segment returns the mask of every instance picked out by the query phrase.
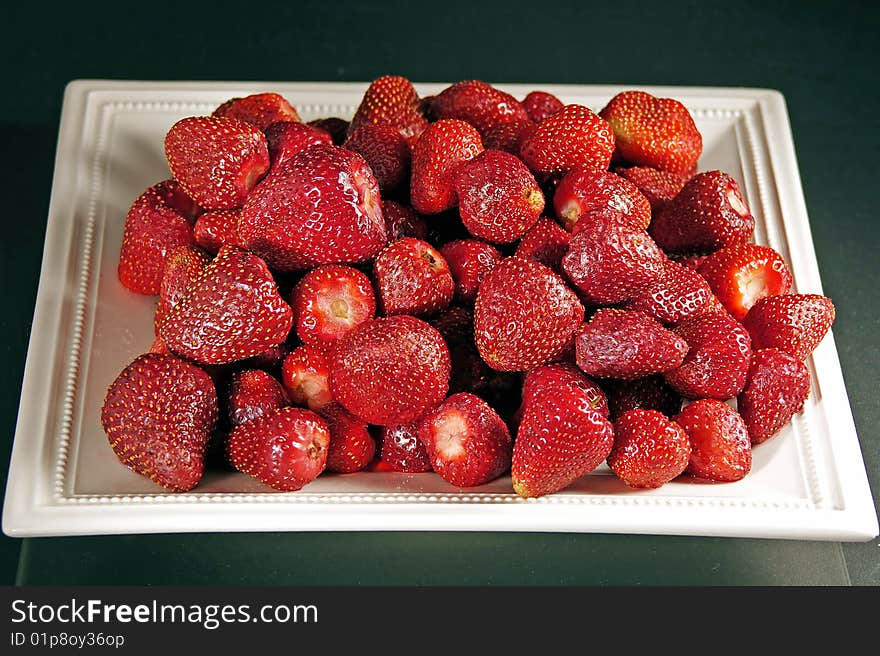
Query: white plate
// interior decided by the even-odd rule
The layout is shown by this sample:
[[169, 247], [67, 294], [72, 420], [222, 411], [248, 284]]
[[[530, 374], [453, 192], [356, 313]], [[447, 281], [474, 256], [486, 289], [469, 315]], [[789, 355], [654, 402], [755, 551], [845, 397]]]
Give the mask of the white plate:
[[[206, 114], [228, 97], [267, 90], [282, 92], [299, 110], [304, 119], [352, 115], [366, 85], [317, 83], [230, 83], [74, 81], [65, 93], [43, 263], [3, 514], [3, 530], [11, 536], [207, 531], [397, 530], [473, 530], [605, 532], [864, 540], [878, 535], [877, 520], [832, 336], [827, 337], [808, 362], [814, 381], [805, 410], [779, 436], [755, 449], [752, 473], [734, 484], [671, 483], [655, 491], [630, 491], [604, 469], [587, 477], [563, 492], [528, 502], [513, 495], [508, 477], [467, 491], [452, 487], [433, 474], [405, 475], [378, 473], [323, 476], [298, 493], [278, 494], [242, 474], [210, 472], [192, 493], [170, 494], [118, 463], [100, 426], [100, 409], [106, 389], [121, 369], [152, 344], [154, 299], [129, 293], [118, 283], [116, 268], [124, 217], [132, 200], [151, 184], [169, 176], [163, 155], [163, 134], [181, 116]], [[757, 220], [756, 240], [778, 249], [790, 264], [797, 292], [822, 292], [783, 96], [771, 90], [655, 87], [645, 90], [682, 100], [693, 113], [705, 140], [700, 169], [721, 168], [739, 180]], [[519, 97], [536, 87], [599, 110], [621, 87], [593, 86], [499, 85]], [[447, 85], [416, 85], [425, 96]]]

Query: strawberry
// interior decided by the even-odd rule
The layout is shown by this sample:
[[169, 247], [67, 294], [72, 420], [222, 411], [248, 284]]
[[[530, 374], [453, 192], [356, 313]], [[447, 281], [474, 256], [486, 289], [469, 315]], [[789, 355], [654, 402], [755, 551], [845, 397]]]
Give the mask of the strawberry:
[[713, 253], [700, 265], [698, 272], [709, 284], [716, 297], [733, 317], [741, 321], [755, 302], [764, 297], [787, 293], [791, 287], [792, 277], [781, 255], [770, 247], [747, 243], [724, 248]]
[[474, 341], [473, 320], [472, 312], [459, 306], [451, 306], [430, 320], [431, 325], [437, 329], [444, 339], [450, 351], [451, 373], [449, 388], [452, 393], [465, 391], [470, 392], [483, 392], [490, 383], [492, 372], [480, 356]]
[[333, 472], [344, 473], [352, 473], [363, 469], [371, 462], [376, 451], [376, 444], [369, 432], [366, 422], [356, 418], [337, 403], [333, 403], [322, 410], [321, 414], [327, 423], [330, 434], [330, 442], [328, 450], [326, 469]]
[[702, 314], [682, 322], [673, 330], [687, 342], [689, 350], [681, 366], [664, 374], [667, 382], [681, 395], [691, 399], [710, 398], [724, 400], [737, 395], [745, 386], [751, 355], [751, 343], [748, 333], [739, 323], [723, 311], [716, 311]]
[[296, 491], [316, 478], [325, 470], [330, 440], [330, 433], [325, 421], [312, 411], [294, 407], [286, 407], [235, 427], [229, 437], [227, 448], [228, 458], [235, 468], [280, 491]]
[[484, 277], [501, 259], [501, 253], [493, 246], [485, 242], [473, 239], [466, 239], [449, 242], [441, 247], [440, 252], [446, 261], [455, 283], [455, 296], [458, 301], [468, 304], [475, 302], [478, 289]]
[[686, 183], [679, 194], [656, 212], [649, 230], [652, 236], [661, 248], [670, 253], [684, 254], [698, 252], [711, 252], [724, 247], [747, 242], [752, 236], [755, 224], [754, 219], [740, 193], [738, 184], [732, 177], [720, 171], [708, 171], [696, 175]]
[[294, 315], [294, 325], [297, 335], [304, 343], [322, 347], [332, 345], [352, 329], [374, 318], [376, 309], [375, 297], [370, 279], [362, 271], [343, 265], [325, 265], [308, 272], [295, 286], [289, 299]]
[[511, 472], [513, 487], [517, 494], [526, 498], [543, 496], [564, 489], [599, 466], [609, 454], [614, 440], [612, 424], [583, 400], [583, 393], [575, 387], [564, 387], [555, 392], [537, 395], [525, 406], [514, 443]]
[[310, 146], [318, 144], [326, 144], [333, 145], [333, 140], [330, 134], [326, 131], [314, 126], [292, 121], [285, 121], [272, 124], [265, 131], [269, 154], [272, 168], [278, 167], [281, 163], [289, 159]]
[[381, 445], [379, 459], [393, 471], [407, 473], [432, 472], [431, 459], [424, 445], [418, 438], [419, 422], [395, 426], [381, 427]]
[[193, 282], [159, 323], [159, 335], [173, 352], [201, 364], [224, 364], [256, 355], [284, 341], [292, 326], [292, 311], [279, 295], [274, 281], [264, 262], [252, 254], [225, 245], [217, 256]]
[[407, 237], [389, 244], [375, 259], [373, 269], [380, 302], [384, 315], [399, 314], [419, 315], [436, 313], [448, 306], [453, 297], [455, 285], [450, 269], [444, 257], [427, 242]]
[[411, 422], [420, 418], [442, 401], [447, 391], [450, 372], [450, 359], [448, 347], [439, 333], [427, 323], [411, 316], [400, 315], [375, 320], [360, 326], [343, 337], [329, 356], [330, 385], [334, 398], [354, 415], [372, 424], [388, 426]]
[[322, 264], [360, 262], [374, 257], [386, 243], [386, 232], [377, 182], [364, 159], [356, 153], [334, 146], [319, 144], [305, 149], [273, 170], [250, 195], [241, 212], [238, 228], [239, 235], [250, 250], [264, 258], [269, 266], [280, 271], [290, 271], [309, 268]]
[[117, 270], [119, 280], [128, 290], [142, 294], [158, 294], [166, 263], [171, 253], [176, 249], [193, 243], [192, 229], [185, 218], [165, 202], [165, 192], [168, 188], [167, 183], [160, 183], [149, 188], [134, 201], [126, 216], [122, 243]]
[[666, 260], [663, 264], [661, 275], [657, 280], [636, 293], [622, 305], [624, 309], [641, 311], [664, 324], [675, 324], [704, 312], [710, 308], [714, 297], [707, 281], [694, 270], [671, 260]]
[[732, 482], [742, 479], [750, 470], [752, 461], [751, 444], [745, 423], [739, 414], [721, 401], [708, 399], [694, 401], [683, 409], [673, 420], [687, 433], [691, 448], [689, 463], [685, 472], [697, 477], [720, 482]]
[[458, 487], [478, 486], [493, 480], [509, 469], [511, 461], [512, 441], [507, 426], [494, 410], [482, 399], [470, 393], [458, 393], [451, 396], [421, 420], [418, 430], [418, 436], [428, 452], [433, 470], [449, 483]]
[[568, 251], [562, 261], [562, 267], [569, 280], [581, 291], [590, 302], [602, 305], [619, 303], [632, 297], [660, 278], [666, 258], [648, 234], [629, 223], [621, 213], [608, 209], [583, 215], [578, 221], [576, 234], [571, 238]]
[[614, 445], [608, 457], [608, 465], [618, 478], [631, 488], [657, 488], [681, 475], [688, 466], [691, 449], [687, 433], [677, 424], [659, 412], [652, 410], [635, 409], [627, 412], [618, 418], [614, 425]]
[[350, 122], [338, 117], [330, 117], [308, 121], [308, 125], [323, 130], [331, 136], [333, 145], [341, 146], [345, 141], [350, 126]]
[[380, 189], [383, 194], [396, 190], [409, 177], [411, 155], [410, 146], [397, 129], [390, 125], [366, 123], [349, 133], [343, 147], [358, 153], [366, 160], [376, 178]]
[[293, 403], [307, 406], [310, 410], [320, 411], [330, 405], [334, 399], [329, 387], [329, 368], [327, 358], [323, 349], [317, 346], [303, 345], [290, 352], [285, 358], [282, 364], [282, 381]]
[[519, 154], [523, 142], [532, 132], [537, 124], [529, 120], [519, 120], [515, 119], [503, 123], [487, 131], [482, 138], [485, 149], [501, 150], [515, 155]]
[[646, 230], [651, 220], [651, 208], [647, 200], [631, 182], [613, 173], [605, 171], [598, 172], [588, 169], [575, 169], [566, 174], [560, 181], [555, 191], [553, 201], [555, 211], [562, 224], [568, 231], [572, 231], [579, 218], [586, 213], [607, 208], [620, 212], [634, 225]]
[[413, 209], [389, 199], [383, 199], [382, 204], [383, 214], [386, 222], [388, 241], [392, 242], [404, 237], [411, 237], [424, 240], [428, 237], [428, 229], [424, 218]]
[[640, 312], [604, 308], [598, 310], [589, 322], [583, 325], [576, 335], [576, 358], [578, 366], [589, 375], [601, 378], [612, 378], [624, 380], [632, 380], [652, 374], [671, 370], [681, 365], [688, 351], [688, 344], [680, 337], [649, 316]]
[[101, 422], [112, 449], [122, 463], [136, 472], [171, 490], [186, 491], [196, 486], [202, 476], [207, 442], [217, 423], [218, 407], [215, 387], [210, 377], [196, 366], [173, 356], [149, 353], [139, 356], [124, 369], [108, 388], [101, 412]]
[[154, 193], [158, 194], [163, 203], [184, 217], [188, 222], [192, 223], [205, 210], [196, 203], [184, 190], [178, 182], [172, 179], [168, 179], [158, 183], [151, 188]]
[[155, 330], [157, 334], [162, 317], [174, 306], [178, 303], [191, 284], [200, 276], [210, 261], [210, 257], [202, 251], [192, 246], [181, 246], [174, 250], [170, 255], [166, 264], [159, 290], [159, 299], [154, 320]]
[[523, 99], [522, 104], [525, 109], [530, 120], [536, 123], [539, 123], [551, 115], [563, 108], [564, 104], [555, 95], [541, 91], [532, 91]]
[[661, 375], [654, 375], [634, 380], [622, 381], [608, 381], [606, 388], [608, 395], [609, 415], [612, 421], [615, 421], [626, 412], [636, 409], [656, 410], [667, 416], [672, 417], [680, 411], [683, 399], [665, 381]]
[[383, 76], [373, 81], [369, 86], [349, 126], [349, 134], [365, 123], [384, 124], [390, 125], [398, 130], [402, 136], [413, 143], [429, 125], [422, 112], [418, 95], [408, 78], [397, 76]]
[[222, 246], [226, 245], [242, 247], [242, 242], [237, 233], [237, 226], [240, 212], [237, 208], [232, 210], [218, 210], [208, 211], [200, 215], [193, 226], [193, 236], [196, 244], [209, 253], [216, 255]]
[[567, 105], [539, 123], [535, 129], [523, 142], [520, 152], [521, 157], [533, 172], [543, 175], [562, 175], [576, 168], [584, 168], [599, 171], [608, 169], [614, 147], [614, 138], [610, 125], [586, 107], [579, 105]]
[[550, 218], [542, 217], [523, 235], [514, 254], [518, 257], [534, 260], [550, 268], [556, 272], [561, 274], [561, 265], [562, 259], [568, 249], [570, 234]]
[[213, 112], [212, 116], [238, 119], [246, 122], [264, 131], [276, 122], [299, 122], [300, 118], [296, 109], [285, 99], [277, 93], [260, 93], [231, 99], [222, 104]]
[[290, 404], [289, 398], [284, 388], [278, 380], [264, 371], [257, 369], [243, 369], [233, 373], [228, 384], [226, 403], [227, 417], [230, 425], [234, 426], [263, 416]]
[[600, 387], [575, 366], [570, 363], [554, 363], [535, 368], [525, 376], [522, 388], [522, 410], [534, 400], [548, 394], [564, 393], [574, 399], [579, 393], [587, 407], [594, 410], [604, 417], [608, 417], [609, 411], [608, 400]]
[[464, 121], [449, 119], [431, 124], [422, 134], [413, 148], [412, 159], [411, 192], [411, 202], [414, 209], [423, 214], [435, 214], [455, 207], [458, 203], [455, 186], [458, 174], [465, 162], [483, 152], [483, 145], [479, 134], [475, 128]]
[[737, 398], [738, 409], [745, 423], [752, 444], [759, 444], [771, 438], [797, 414], [801, 412], [810, 391], [810, 377], [808, 369], [800, 360], [776, 348], [767, 348], [754, 351], [748, 375], [748, 382]]
[[165, 136], [165, 155], [172, 174], [189, 196], [206, 209], [229, 209], [241, 207], [250, 192], [268, 169], [270, 162], [266, 139], [261, 131], [249, 123], [233, 118], [205, 117], [189, 117], [176, 122]]
[[691, 175], [682, 175], [668, 171], [664, 171], [651, 167], [636, 166], [632, 167], [618, 167], [615, 171], [618, 175], [628, 180], [634, 184], [649, 202], [652, 211], [656, 211], [672, 200], [681, 190], [686, 182], [690, 179]]
[[692, 173], [702, 152], [702, 138], [687, 108], [677, 100], [657, 97], [641, 91], [625, 91], [614, 96], [598, 115], [610, 123], [615, 135], [616, 156], [635, 165], [648, 166], [684, 175]]
[[486, 150], [462, 166], [455, 181], [455, 191], [458, 198], [460, 216], [465, 227], [475, 237], [498, 243], [507, 243], [517, 240], [538, 220], [544, 207], [544, 196], [531, 173], [517, 156], [502, 151]]
[[750, 334], [754, 349], [776, 348], [800, 360], [805, 360], [819, 344], [830, 329], [835, 317], [835, 309], [831, 300], [824, 296], [813, 294], [788, 294], [762, 298], [755, 303], [743, 319], [743, 324]]
[[528, 120], [528, 115], [522, 104], [508, 93], [499, 90], [485, 82], [477, 80], [460, 81], [445, 89], [433, 98], [431, 104], [431, 115], [434, 120], [455, 119], [466, 121], [475, 127], [481, 136], [485, 136], [489, 131], [504, 123], [514, 120]]
[[485, 277], [479, 289], [475, 305], [475, 341], [481, 357], [493, 369], [504, 371], [525, 371], [546, 363], [559, 356], [568, 344], [584, 317], [584, 309], [577, 297], [566, 285], [562, 278], [546, 267], [531, 260], [512, 257], [500, 261]]

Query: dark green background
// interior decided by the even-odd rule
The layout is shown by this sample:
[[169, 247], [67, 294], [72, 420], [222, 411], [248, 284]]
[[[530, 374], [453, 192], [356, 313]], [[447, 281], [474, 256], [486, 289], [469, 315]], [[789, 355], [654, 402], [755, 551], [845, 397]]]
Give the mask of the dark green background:
[[[391, 71], [422, 82], [477, 78], [502, 82], [533, 82], [750, 86], [780, 89], [787, 99], [825, 292], [837, 302], [835, 334], [876, 502], [880, 481], [877, 386], [878, 226], [878, 58], [875, 53], [880, 20], [877, 3], [670, 2], [638, 3], [616, 0], [595, 7], [579, 2], [394, 3], [302, 2], [273, 7], [268, 3], [157, 3], [143, 0], [138, 5], [69, 3], [64, 8], [24, 2], [7, 10], [0, 38], [0, 61], [6, 93], [0, 107], [0, 165], [5, 201], [0, 215], [4, 297], [0, 319], [0, 369], [5, 377], [0, 402], [0, 470], [6, 473], [39, 271], [61, 99], [65, 82], [75, 78], [263, 80], [368, 80]], [[0, 537], [0, 583], [171, 583], [398, 584], [493, 583], [880, 584], [880, 542], [862, 544], [599, 535], [374, 533], [370, 534], [176, 535], [14, 540]]]

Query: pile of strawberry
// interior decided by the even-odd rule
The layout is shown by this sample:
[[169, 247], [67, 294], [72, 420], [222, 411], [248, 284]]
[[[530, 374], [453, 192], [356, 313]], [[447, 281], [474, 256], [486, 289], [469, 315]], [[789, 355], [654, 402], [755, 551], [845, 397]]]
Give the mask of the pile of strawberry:
[[772, 437], [801, 410], [811, 388], [805, 361], [834, 321], [834, 305], [822, 295], [791, 293], [792, 277], [780, 253], [752, 242], [755, 221], [733, 178], [721, 171], [696, 172], [703, 141], [688, 111], [680, 102], [630, 90], [614, 97], [599, 114], [536, 90], [520, 101], [482, 81], [460, 81], [433, 97], [420, 98], [407, 79], [388, 75], [372, 82], [351, 122], [332, 117], [303, 124], [293, 106], [276, 93], [230, 99], [208, 116], [186, 118], [173, 125], [164, 142], [172, 178], [152, 186], [136, 199], [127, 216], [118, 270], [120, 282], [135, 293], [157, 295], [154, 345], [126, 367], [108, 389], [101, 422], [121, 462], [172, 491], [196, 487], [207, 465], [235, 468], [278, 490], [298, 490], [325, 471], [433, 471], [456, 487], [479, 486], [510, 471], [516, 493], [531, 498], [563, 489], [604, 462], [626, 485], [655, 488], [684, 474], [714, 481], [739, 481], [751, 468], [752, 447]]

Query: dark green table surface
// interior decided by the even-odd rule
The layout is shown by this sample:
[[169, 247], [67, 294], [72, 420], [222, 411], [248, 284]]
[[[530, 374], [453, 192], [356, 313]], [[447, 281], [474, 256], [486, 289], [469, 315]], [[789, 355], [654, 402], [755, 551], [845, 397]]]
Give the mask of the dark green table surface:
[[[778, 89], [786, 96], [825, 291], [837, 302], [835, 335], [875, 499], [880, 488], [879, 405], [877, 401], [878, 253], [880, 249], [877, 168], [880, 153], [877, 37], [880, 21], [877, 3], [671, 2], [638, 3], [614, 0], [597, 9], [581, 2], [389, 3], [309, 2], [271, 3], [155, 3], [50, 6], [34, 2], [8, 7], [0, 32], [0, 64], [5, 92], [0, 108], [0, 167], [4, 192], [0, 242], [4, 292], [0, 323], [0, 468], [5, 478], [38, 279], [62, 91], [73, 78], [364, 81], [392, 71], [422, 82], [479, 78], [498, 82], [652, 84], [768, 87]], [[880, 584], [880, 544], [594, 535], [369, 533], [365, 534], [265, 534], [130, 536], [16, 540], [0, 537], [0, 583], [166, 583], [405, 584], [500, 583]]]

